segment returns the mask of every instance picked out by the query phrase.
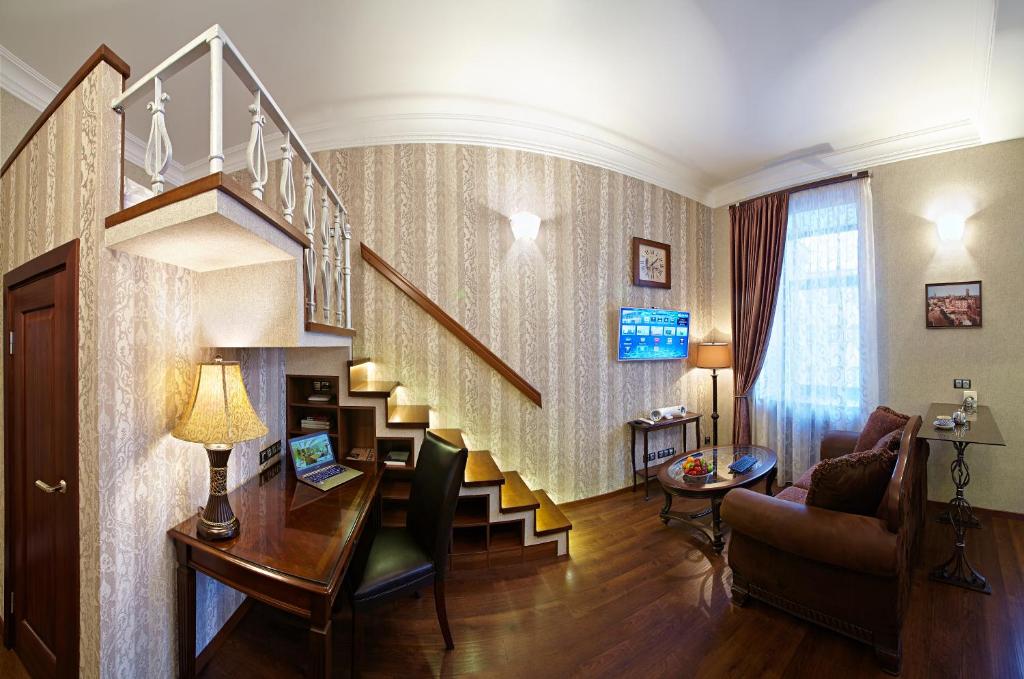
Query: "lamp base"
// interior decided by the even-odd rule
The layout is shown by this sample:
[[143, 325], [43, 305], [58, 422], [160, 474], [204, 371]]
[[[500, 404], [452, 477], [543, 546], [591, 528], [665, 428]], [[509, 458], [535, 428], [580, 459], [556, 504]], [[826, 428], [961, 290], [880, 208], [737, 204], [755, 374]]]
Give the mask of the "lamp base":
[[212, 541], [224, 540], [236, 537], [240, 530], [240, 524], [230, 505], [227, 494], [227, 463], [233, 447], [225, 445], [213, 445], [206, 448], [210, 466], [210, 484], [209, 497], [197, 524], [197, 534], [199, 538]]

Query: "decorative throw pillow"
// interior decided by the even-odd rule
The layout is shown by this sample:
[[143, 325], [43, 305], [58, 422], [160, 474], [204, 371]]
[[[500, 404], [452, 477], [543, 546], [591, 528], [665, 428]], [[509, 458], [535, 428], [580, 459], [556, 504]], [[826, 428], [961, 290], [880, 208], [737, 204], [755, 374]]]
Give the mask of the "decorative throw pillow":
[[889, 433], [880, 438], [873, 448], [885, 448], [888, 450], [898, 453], [899, 450], [904, 429], [900, 428]]
[[903, 428], [909, 420], [909, 416], [895, 411], [885, 406], [880, 406], [871, 413], [858, 438], [854, 448], [854, 452], [860, 452], [874, 449], [882, 437], [895, 430]]
[[814, 467], [805, 505], [844, 512], [871, 516], [875, 515], [893, 472], [898, 454], [884, 447], [822, 461]]

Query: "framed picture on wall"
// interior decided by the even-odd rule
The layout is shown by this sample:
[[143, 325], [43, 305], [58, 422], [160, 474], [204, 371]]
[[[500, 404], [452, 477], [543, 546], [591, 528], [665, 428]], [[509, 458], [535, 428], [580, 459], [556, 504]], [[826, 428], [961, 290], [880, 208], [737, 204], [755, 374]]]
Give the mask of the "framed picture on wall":
[[643, 238], [635, 237], [632, 240], [632, 256], [633, 284], [636, 286], [669, 289], [671, 288], [671, 245]]
[[982, 281], [969, 281], [967, 282], [958, 282], [926, 284], [926, 328], [982, 328]]

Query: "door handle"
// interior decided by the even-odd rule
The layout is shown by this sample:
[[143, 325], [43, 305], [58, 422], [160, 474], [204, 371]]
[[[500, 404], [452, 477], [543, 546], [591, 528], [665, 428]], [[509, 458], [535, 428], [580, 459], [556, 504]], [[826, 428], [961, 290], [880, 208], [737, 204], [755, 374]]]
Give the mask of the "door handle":
[[62, 494], [66, 493], [67, 485], [63, 479], [56, 485], [50, 485], [41, 480], [35, 480], [35, 486], [44, 492], [52, 494], [58, 492]]

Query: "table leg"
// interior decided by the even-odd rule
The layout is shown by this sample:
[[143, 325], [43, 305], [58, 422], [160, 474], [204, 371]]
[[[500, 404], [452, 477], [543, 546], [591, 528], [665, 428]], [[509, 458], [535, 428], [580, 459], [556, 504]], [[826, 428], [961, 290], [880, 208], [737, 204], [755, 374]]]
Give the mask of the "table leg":
[[930, 579], [985, 593], [991, 595], [991, 588], [986, 579], [972, 567], [966, 555], [965, 540], [970, 519], [974, 516], [970, 505], [965, 498], [964, 491], [970, 480], [969, 468], [965, 460], [965, 453], [968, 443], [956, 440], [953, 444], [958, 455], [951, 465], [951, 474], [956, 490], [955, 497], [951, 500], [948, 512], [954, 531], [954, 552], [947, 561], [933, 570], [930, 575]]
[[716, 553], [720, 554], [723, 550], [725, 545], [722, 532], [721, 525], [720, 508], [722, 501], [722, 497], [711, 497], [712, 526], [713, 536], [712, 546]]
[[664, 524], [667, 525], [670, 518], [669, 513], [671, 510], [672, 505], [673, 497], [669, 492], [665, 492], [665, 503], [660, 513], [660, 517]]
[[636, 429], [631, 426], [631, 441], [629, 453], [633, 472], [632, 477], [632, 492], [636, 492], [636, 476], [637, 472], [635, 459], [636, 441]]
[[645, 477], [644, 486], [645, 494], [644, 499], [649, 501], [649, 473], [648, 469], [649, 461], [648, 463], [649, 440], [648, 433], [645, 429], [644, 434], [644, 469]]
[[765, 486], [765, 493], [770, 496], [774, 496], [774, 492], [773, 490], [776, 478], [777, 478], [777, 467], [773, 467], [770, 471], [766, 477]]
[[702, 446], [700, 434], [700, 420], [699, 418], [695, 420], [696, 440], [696, 448], [700, 448]]
[[196, 671], [196, 571], [188, 565], [188, 547], [180, 543], [176, 543], [177, 560], [176, 575], [176, 591], [178, 659], [178, 674], [181, 679], [194, 679]]
[[311, 622], [309, 632], [309, 676], [318, 679], [326, 679], [331, 676], [332, 670], [332, 622], [329, 617], [324, 626], [320, 627], [315, 623]]

